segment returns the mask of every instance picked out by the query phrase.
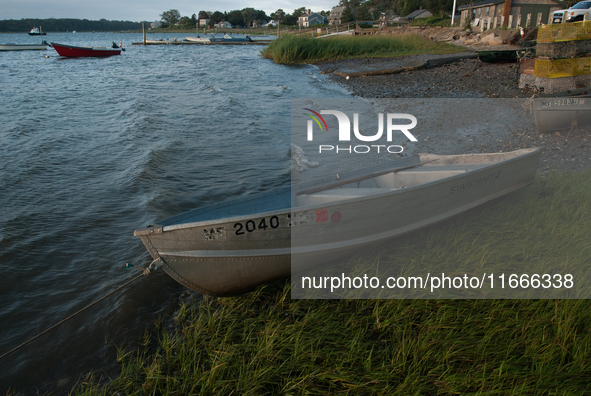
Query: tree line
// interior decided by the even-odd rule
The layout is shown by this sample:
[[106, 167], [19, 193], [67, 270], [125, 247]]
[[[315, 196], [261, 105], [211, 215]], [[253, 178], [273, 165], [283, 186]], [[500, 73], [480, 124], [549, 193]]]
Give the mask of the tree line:
[[141, 30], [141, 22], [121, 21], [111, 21], [104, 19], [95, 21], [84, 19], [59, 19], [52, 18], [48, 19], [36, 19], [6, 20], [0, 20], [0, 32], [7, 33], [14, 33], [29, 32], [31, 28], [41, 26], [43, 32], [64, 32], [77, 30], [81, 32], [86, 31], [94, 31], [101, 32], [118, 31]]
[[[177, 25], [183, 29], [195, 28], [200, 20], [209, 20], [208, 26], [211, 27], [220, 22], [225, 21], [236, 27], [247, 27], [260, 26], [272, 19], [279, 22], [284, 25], [297, 25], [299, 17], [307, 12], [306, 7], [300, 7], [290, 14], [286, 14], [281, 8], [268, 16], [264, 11], [251, 8], [245, 8], [241, 10], [233, 10], [228, 12], [214, 11], [200, 11], [190, 17], [181, 15], [177, 9], [171, 9], [160, 14], [161, 19], [161, 23], [160, 27], [165, 28]], [[329, 11], [320, 11], [319, 14], [328, 17]]]

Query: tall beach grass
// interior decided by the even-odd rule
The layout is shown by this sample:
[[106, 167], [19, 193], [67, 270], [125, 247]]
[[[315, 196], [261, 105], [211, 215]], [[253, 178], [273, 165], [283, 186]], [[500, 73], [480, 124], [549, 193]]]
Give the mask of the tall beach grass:
[[324, 38], [294, 37], [286, 37], [273, 41], [261, 51], [261, 55], [265, 58], [271, 59], [276, 63], [290, 64], [305, 63], [352, 58], [373, 57], [392, 57], [423, 54], [447, 54], [463, 52], [463, 48], [446, 43], [431, 41], [414, 34], [406, 34], [398, 36], [362, 36], [358, 37], [346, 36]]
[[[75, 394], [242, 395], [317, 395], [336, 394], [359, 395], [590, 395], [591, 388], [591, 302], [587, 300], [291, 300], [289, 281], [283, 280], [259, 288], [240, 297], [195, 299], [182, 304], [173, 319], [173, 328], [161, 320], [158, 331], [146, 334], [139, 347], [119, 350], [121, 376], [101, 385], [97, 372], [75, 390]], [[511, 260], [517, 268], [524, 262], [534, 260], [555, 261], [575, 266], [588, 265], [591, 257], [591, 170], [581, 173], [552, 173], [536, 179], [534, 184], [490, 205], [457, 217], [438, 226], [416, 232], [398, 241], [393, 248], [385, 245], [380, 254], [382, 258], [395, 257], [406, 262], [443, 261], [463, 262]]]

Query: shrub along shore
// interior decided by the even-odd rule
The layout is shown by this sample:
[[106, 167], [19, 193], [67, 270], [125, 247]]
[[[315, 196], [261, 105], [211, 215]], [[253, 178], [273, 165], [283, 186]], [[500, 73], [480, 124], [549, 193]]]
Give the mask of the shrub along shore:
[[311, 63], [323, 61], [355, 58], [392, 57], [425, 54], [449, 54], [465, 52], [464, 48], [450, 44], [428, 40], [415, 34], [405, 34], [396, 36], [363, 36], [359, 37], [347, 36], [338, 36], [326, 38], [316, 38], [289, 36], [271, 42], [268, 46], [261, 50], [261, 54], [264, 58], [271, 59], [276, 63], [290, 64]]
[[[89, 377], [74, 393], [83, 395], [108, 394], [204, 394], [208, 395], [315, 394], [446, 394], [528, 395], [537, 394], [582, 395], [591, 393], [591, 303], [587, 300], [291, 300], [289, 280], [280, 280], [238, 297], [193, 299], [183, 303], [173, 318], [174, 328], [159, 322], [159, 330], [145, 336], [137, 349], [119, 350], [120, 376], [105, 384], [98, 381], [99, 374]], [[378, 259], [422, 263], [426, 260], [451, 263], [475, 262], [493, 263], [511, 259], [517, 272], [521, 266], [555, 262], [559, 267], [586, 268], [591, 254], [591, 169], [580, 173], [559, 171], [537, 176], [533, 184], [506, 197], [440, 224], [384, 244]]]

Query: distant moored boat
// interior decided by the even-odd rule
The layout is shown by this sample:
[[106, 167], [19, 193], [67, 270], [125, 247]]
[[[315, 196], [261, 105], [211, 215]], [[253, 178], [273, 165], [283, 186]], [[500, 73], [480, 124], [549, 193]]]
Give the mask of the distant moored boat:
[[34, 29], [33, 27], [29, 33], [29, 35], [33, 36], [34, 35], [46, 35], [46, 33], [41, 31], [40, 28], [34, 27]]

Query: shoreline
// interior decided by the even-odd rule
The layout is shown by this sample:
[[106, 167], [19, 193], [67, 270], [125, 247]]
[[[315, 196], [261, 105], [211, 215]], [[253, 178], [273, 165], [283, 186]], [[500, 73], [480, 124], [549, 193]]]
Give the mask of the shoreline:
[[[340, 69], [352, 70], [356, 69], [363, 70], [369, 67], [386, 68], [391, 64], [404, 62], [411, 64], [421, 61], [440, 58], [442, 55], [418, 55], [395, 58], [363, 58], [320, 62], [314, 63], [321, 74], [329, 74], [332, 81], [346, 88], [353, 96], [368, 99], [397, 98], [516, 98], [530, 99], [537, 96], [533, 91], [519, 89], [519, 63], [485, 63], [476, 58], [457, 60], [438, 65], [429, 64], [423, 68], [382, 75], [367, 75], [346, 79], [334, 73]], [[535, 126], [532, 114], [531, 125], [523, 125], [510, 131], [510, 136], [499, 139], [492, 133], [457, 146], [458, 154], [469, 152], [482, 152], [509, 151], [531, 147], [545, 147], [538, 172], [545, 173], [554, 166], [561, 170], [580, 171], [591, 167], [591, 155], [588, 151], [591, 146], [588, 128], [541, 134]], [[420, 151], [437, 153], [438, 146], [446, 142], [428, 135], [420, 144]]]

